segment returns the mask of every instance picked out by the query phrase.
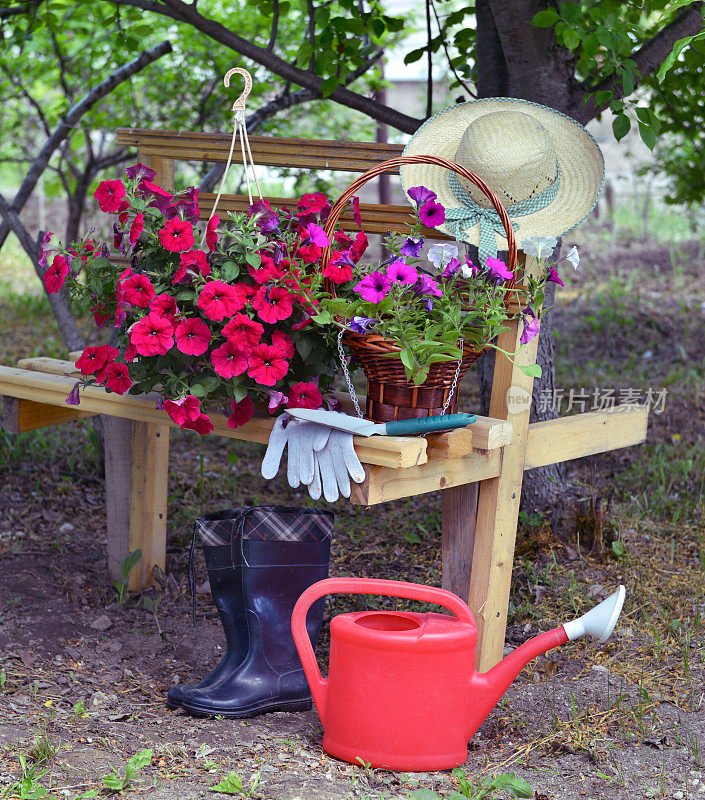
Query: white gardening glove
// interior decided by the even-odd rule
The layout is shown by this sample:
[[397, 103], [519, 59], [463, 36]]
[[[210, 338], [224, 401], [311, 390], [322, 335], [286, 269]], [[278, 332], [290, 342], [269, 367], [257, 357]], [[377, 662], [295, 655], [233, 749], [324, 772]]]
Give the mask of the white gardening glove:
[[284, 449], [288, 445], [287, 479], [290, 486], [295, 488], [302, 484], [307, 485], [311, 484], [315, 477], [315, 450], [324, 448], [330, 434], [330, 428], [313, 423], [294, 419], [283, 413], [276, 421], [271, 433], [267, 449], [261, 467], [261, 475], [267, 479], [272, 479], [278, 472]]
[[354, 449], [353, 442], [353, 434], [333, 429], [322, 447], [314, 446], [315, 454], [315, 479], [309, 487], [309, 492], [314, 499], [318, 499], [321, 494], [321, 487], [326, 500], [333, 503], [341, 495], [346, 498], [350, 497], [351, 489], [350, 478], [358, 484], [365, 480], [365, 471]]

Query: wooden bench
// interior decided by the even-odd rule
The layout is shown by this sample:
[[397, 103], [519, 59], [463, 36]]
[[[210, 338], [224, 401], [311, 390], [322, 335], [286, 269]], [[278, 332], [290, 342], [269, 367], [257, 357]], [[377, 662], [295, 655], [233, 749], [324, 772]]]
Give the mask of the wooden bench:
[[[468, 599], [479, 627], [478, 669], [487, 669], [501, 659], [504, 642], [523, 470], [641, 443], [646, 438], [647, 410], [643, 406], [592, 412], [546, 422], [528, 423], [533, 381], [499, 353], [495, 365], [489, 414], [467, 429], [425, 437], [355, 437], [355, 448], [368, 473], [365, 482], [355, 488], [350, 501], [365, 506], [442, 489], [443, 586]], [[0, 367], [0, 391], [5, 429], [18, 433], [101, 413], [112, 428], [106, 453], [106, 492], [109, 569], [116, 576], [122, 559], [136, 547], [142, 550], [141, 568], [133, 570], [129, 587], [138, 591], [150, 583], [154, 565], [164, 568], [165, 552], [169, 434], [173, 424], [165, 412], [155, 410], [154, 397], [113, 395], [96, 386], [82, 392], [80, 407], [68, 407], [64, 401], [75, 380], [73, 360], [38, 358], [21, 360], [16, 367]], [[400, 145], [250, 137], [253, 156], [258, 165], [360, 172], [401, 153]], [[175, 161], [226, 162], [230, 143], [229, 135], [118, 129], [117, 143], [136, 148], [138, 159], [158, 172], [154, 182], [173, 189]], [[361, 204], [363, 227], [369, 233], [406, 230], [408, 206]], [[224, 417], [212, 416], [216, 435], [266, 444], [273, 419], [259, 415], [237, 430], [228, 429]], [[517, 349], [522, 327], [518, 316], [512, 319], [497, 344], [511, 353]], [[219, 211], [246, 210], [249, 201], [246, 196], [221, 196]], [[522, 365], [536, 361], [536, 339], [520, 355]], [[201, 194], [201, 219], [207, 219], [215, 195]], [[524, 405], [506, 405], [509, 388], [530, 400]], [[294, 200], [268, 197], [273, 206], [292, 206]], [[357, 228], [351, 216], [342, 218], [345, 229]], [[445, 239], [436, 230], [427, 235]]]

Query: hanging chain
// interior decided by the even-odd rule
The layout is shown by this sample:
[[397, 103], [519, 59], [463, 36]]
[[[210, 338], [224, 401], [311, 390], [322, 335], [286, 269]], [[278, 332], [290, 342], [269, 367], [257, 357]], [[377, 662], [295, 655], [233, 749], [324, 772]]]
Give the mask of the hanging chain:
[[342, 343], [342, 337], [345, 332], [345, 328], [341, 328], [337, 338], [337, 345], [340, 359], [343, 371], [347, 384], [350, 396], [352, 400], [358, 416], [361, 420], [363, 417], [355, 390], [351, 378], [348, 368], [346, 359]]
[[[463, 356], [461, 352], [461, 356], [458, 360], [457, 366], [452, 383], [450, 388], [449, 393], [442, 410], [442, 414], [446, 414], [457, 386], [461, 369]], [[464, 339], [459, 339], [459, 346], [462, 352], [464, 345]]]

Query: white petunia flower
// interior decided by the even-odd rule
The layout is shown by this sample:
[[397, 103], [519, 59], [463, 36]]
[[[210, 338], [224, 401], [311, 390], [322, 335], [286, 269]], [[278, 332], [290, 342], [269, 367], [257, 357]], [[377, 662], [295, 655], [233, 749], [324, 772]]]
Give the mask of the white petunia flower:
[[468, 279], [472, 278], [474, 274], [473, 270], [470, 266], [466, 264], [460, 268], [460, 273], [463, 278]]
[[580, 260], [579, 252], [576, 246], [573, 246], [566, 256], [565, 258], [569, 261], [575, 270], [577, 271]]
[[539, 259], [545, 258], [551, 255], [558, 243], [557, 238], [545, 236], [535, 236], [521, 242], [519, 248], [528, 255], [533, 256]]
[[444, 268], [453, 258], [457, 258], [458, 254], [458, 247], [453, 245], [445, 244], [435, 244], [429, 248], [427, 256], [428, 260], [434, 265], [437, 270]]

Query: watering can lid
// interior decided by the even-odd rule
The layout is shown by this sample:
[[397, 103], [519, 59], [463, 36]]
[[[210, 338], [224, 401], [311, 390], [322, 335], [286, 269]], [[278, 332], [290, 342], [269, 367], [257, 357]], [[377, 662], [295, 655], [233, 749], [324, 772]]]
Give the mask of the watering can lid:
[[474, 623], [459, 620], [454, 616], [432, 612], [423, 613], [396, 611], [363, 611], [337, 615], [331, 622], [331, 635], [385, 649], [393, 649], [397, 647], [435, 651], [475, 645], [477, 637], [477, 630]]

